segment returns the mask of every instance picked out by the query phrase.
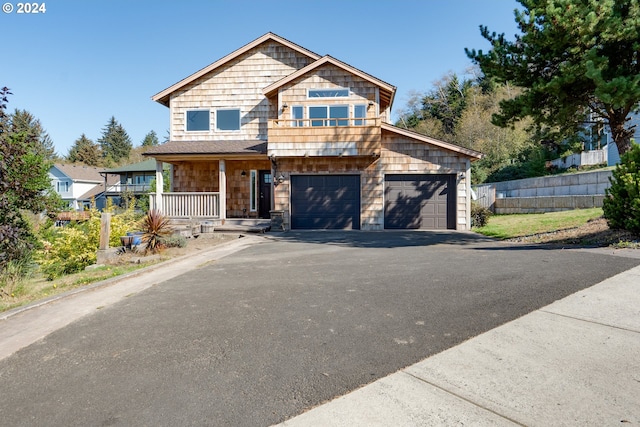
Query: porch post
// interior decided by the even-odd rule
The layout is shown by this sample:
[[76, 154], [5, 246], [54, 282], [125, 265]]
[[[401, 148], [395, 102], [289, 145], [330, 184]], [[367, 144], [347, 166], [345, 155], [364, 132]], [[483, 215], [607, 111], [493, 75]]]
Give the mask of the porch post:
[[219, 216], [221, 220], [226, 219], [226, 164], [224, 159], [220, 159], [219, 162]]
[[162, 213], [162, 205], [163, 183], [163, 162], [156, 159], [156, 177], [155, 175], [156, 182], [156, 186], [155, 193], [156, 191], [155, 204], [154, 209]]

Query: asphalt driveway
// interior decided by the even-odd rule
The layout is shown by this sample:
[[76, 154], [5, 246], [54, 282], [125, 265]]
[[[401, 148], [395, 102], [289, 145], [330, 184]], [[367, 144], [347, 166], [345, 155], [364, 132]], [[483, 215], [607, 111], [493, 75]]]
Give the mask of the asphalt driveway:
[[106, 307], [51, 334], [44, 339], [0, 361], [0, 409], [2, 425], [188, 425], [245, 426], [268, 425], [287, 419], [327, 400], [357, 388], [638, 264], [640, 260], [596, 253], [500, 243], [469, 233], [447, 232], [292, 232], [269, 235], [264, 241], [229, 257], [214, 261]]

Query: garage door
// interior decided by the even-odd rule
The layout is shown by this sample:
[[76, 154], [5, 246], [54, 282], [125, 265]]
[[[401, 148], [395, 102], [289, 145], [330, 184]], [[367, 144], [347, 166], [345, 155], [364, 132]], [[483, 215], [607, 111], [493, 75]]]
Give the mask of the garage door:
[[291, 175], [291, 229], [360, 229], [360, 175]]
[[385, 175], [385, 228], [390, 229], [455, 229], [455, 175], [436, 174], [438, 175]]

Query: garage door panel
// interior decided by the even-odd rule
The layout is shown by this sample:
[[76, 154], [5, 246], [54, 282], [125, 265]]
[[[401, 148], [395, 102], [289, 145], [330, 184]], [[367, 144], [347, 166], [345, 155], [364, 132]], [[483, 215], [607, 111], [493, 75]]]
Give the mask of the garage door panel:
[[385, 228], [396, 229], [440, 229], [455, 228], [455, 175], [440, 174], [434, 175], [423, 175], [408, 174], [404, 175], [385, 175]]
[[296, 229], [358, 229], [360, 225], [360, 177], [356, 175], [292, 175], [291, 180], [291, 228]]

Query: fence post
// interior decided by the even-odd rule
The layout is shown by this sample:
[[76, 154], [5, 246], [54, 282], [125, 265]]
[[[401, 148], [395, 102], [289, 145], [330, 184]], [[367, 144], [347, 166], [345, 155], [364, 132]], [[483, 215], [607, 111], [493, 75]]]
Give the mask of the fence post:
[[101, 216], [100, 240], [99, 243], [99, 250], [107, 250], [109, 247], [110, 233], [110, 229], [111, 213], [102, 213]]

